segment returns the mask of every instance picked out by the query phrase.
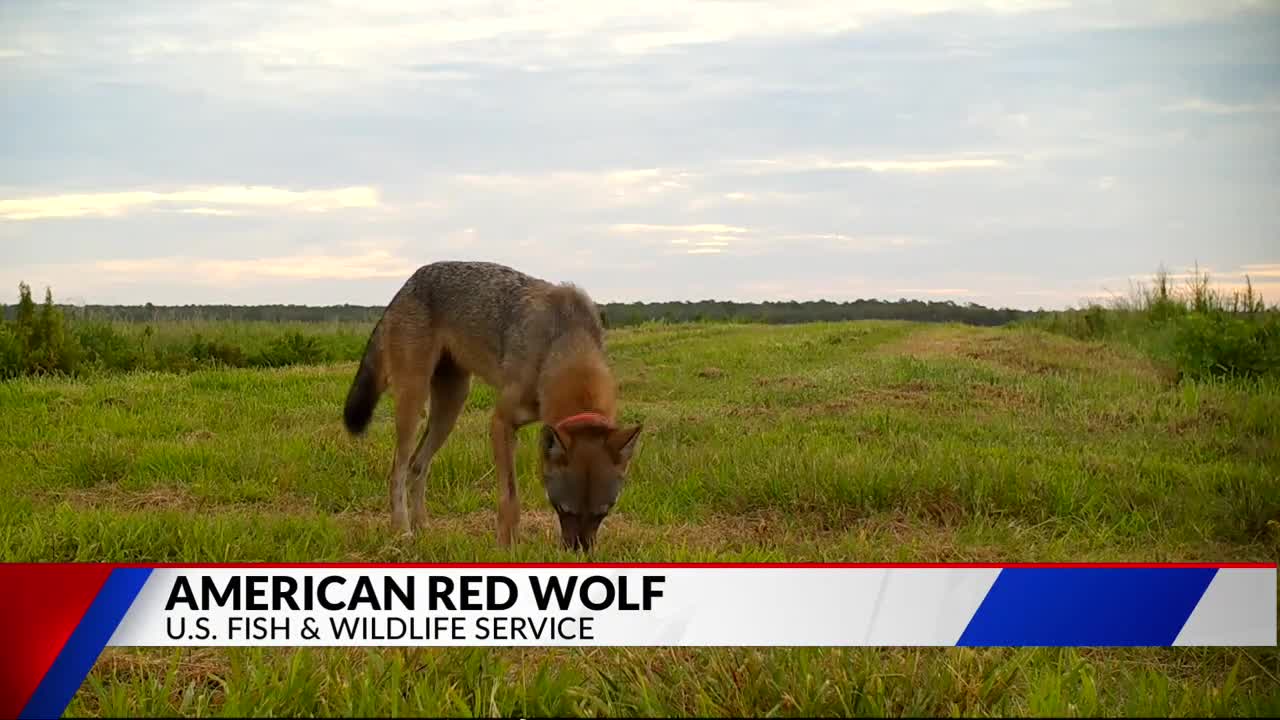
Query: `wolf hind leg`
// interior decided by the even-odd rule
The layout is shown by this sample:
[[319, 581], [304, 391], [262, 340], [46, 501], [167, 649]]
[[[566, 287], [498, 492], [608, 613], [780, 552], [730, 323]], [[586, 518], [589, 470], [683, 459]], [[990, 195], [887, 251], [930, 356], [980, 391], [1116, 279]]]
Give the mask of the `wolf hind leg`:
[[427, 399], [428, 392], [426, 376], [421, 378], [411, 378], [397, 386], [395, 390], [396, 438], [395, 454], [389, 482], [392, 528], [403, 533], [410, 531], [406, 506], [406, 484], [412, 452], [421, 422], [421, 411]]
[[430, 407], [426, 431], [413, 454], [409, 466], [409, 483], [408, 487], [412, 526], [414, 530], [421, 529], [425, 523], [425, 487], [433, 457], [443, 445], [455, 426], [469, 394], [471, 377], [469, 373], [457, 366], [446, 354], [441, 359], [432, 377], [430, 385]]

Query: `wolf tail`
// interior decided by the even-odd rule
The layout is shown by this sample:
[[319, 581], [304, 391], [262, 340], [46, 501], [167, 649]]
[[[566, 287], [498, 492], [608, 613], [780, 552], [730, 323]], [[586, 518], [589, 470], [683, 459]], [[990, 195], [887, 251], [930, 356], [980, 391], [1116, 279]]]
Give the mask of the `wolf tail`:
[[347, 396], [344, 409], [344, 423], [350, 434], [357, 435], [362, 434], [370, 423], [375, 409], [385, 388], [384, 374], [382, 366], [382, 349], [381, 334], [383, 327], [381, 318], [372, 331], [356, 374]]

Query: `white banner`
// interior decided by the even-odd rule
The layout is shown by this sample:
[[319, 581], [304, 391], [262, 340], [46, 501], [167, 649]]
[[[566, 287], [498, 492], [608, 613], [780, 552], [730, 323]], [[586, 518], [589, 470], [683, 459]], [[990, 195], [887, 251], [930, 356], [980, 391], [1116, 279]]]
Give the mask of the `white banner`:
[[749, 566], [598, 568], [574, 566], [561, 568], [196, 568], [153, 569], [108, 643], [114, 646], [862, 646], [1046, 645], [1276, 644], [1276, 568], [1162, 569], [1067, 569], [956, 567]]

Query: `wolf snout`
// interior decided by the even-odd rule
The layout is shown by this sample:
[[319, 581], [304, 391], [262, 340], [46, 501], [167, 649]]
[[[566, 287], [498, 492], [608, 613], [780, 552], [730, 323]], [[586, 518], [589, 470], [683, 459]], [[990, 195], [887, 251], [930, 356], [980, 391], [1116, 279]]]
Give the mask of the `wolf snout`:
[[567, 550], [579, 552], [589, 553], [593, 548], [598, 527], [601, 519], [591, 518], [585, 519], [575, 513], [558, 513], [561, 533], [562, 546]]

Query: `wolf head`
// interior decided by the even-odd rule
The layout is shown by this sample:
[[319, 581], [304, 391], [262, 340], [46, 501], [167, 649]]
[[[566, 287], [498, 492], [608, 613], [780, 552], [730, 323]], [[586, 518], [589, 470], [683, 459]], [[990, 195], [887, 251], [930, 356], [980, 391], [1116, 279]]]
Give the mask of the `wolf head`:
[[617, 501], [641, 429], [640, 425], [618, 428], [596, 425], [557, 427], [547, 425], [542, 428], [539, 441], [541, 475], [548, 499], [558, 516], [563, 545], [568, 549], [588, 551], [592, 548], [599, 526]]

